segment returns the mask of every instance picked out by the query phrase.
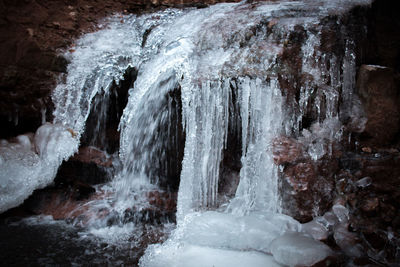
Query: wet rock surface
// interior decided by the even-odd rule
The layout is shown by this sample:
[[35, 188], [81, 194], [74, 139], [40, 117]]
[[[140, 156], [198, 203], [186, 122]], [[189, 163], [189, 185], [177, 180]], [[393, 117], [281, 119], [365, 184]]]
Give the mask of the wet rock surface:
[[132, 207], [125, 210], [122, 215], [113, 211], [109, 208], [104, 207], [99, 210], [92, 207], [91, 203], [107, 198], [109, 194], [100, 189], [96, 190], [90, 185], [79, 182], [74, 183], [63, 187], [49, 187], [40, 190], [36, 190], [21, 206], [7, 211], [0, 216], [0, 220], [16, 220], [34, 215], [50, 216], [55, 220], [63, 220], [67, 222], [85, 227], [96, 221], [105, 222], [107, 227], [130, 223], [137, 225], [161, 225], [167, 223], [175, 223], [176, 219], [175, 214], [177, 197], [176, 193], [171, 193], [159, 191], [146, 192], [146, 204], [140, 207]]
[[301, 222], [308, 222], [315, 216], [320, 215], [329, 209], [332, 204], [334, 196], [334, 175], [339, 169], [337, 158], [328, 156], [315, 162], [310, 157], [304, 150], [300, 142], [286, 137], [275, 139], [274, 148], [274, 162], [282, 166], [282, 176], [281, 192], [283, 203], [283, 208], [292, 216]]
[[108, 181], [111, 177], [114, 169], [112, 165], [112, 157], [104, 152], [94, 147], [81, 147], [77, 153], [67, 161], [62, 164], [59, 169], [55, 181], [55, 185], [67, 185], [72, 184], [77, 181], [94, 185], [104, 183]]
[[[302, 222], [308, 222], [304, 226], [311, 235], [324, 240], [333, 248], [339, 249], [344, 257], [338, 261], [342, 263], [351, 259], [355, 265], [372, 264], [391, 265], [399, 262], [399, 237], [400, 227], [398, 215], [400, 210], [398, 205], [400, 196], [398, 188], [400, 181], [400, 152], [396, 149], [360, 149], [354, 152], [345, 152], [340, 156], [314, 162], [309, 159], [293, 158], [293, 162], [281, 161], [283, 167], [282, 178], [283, 203], [287, 213]], [[276, 156], [277, 163], [283, 156]], [[319, 230], [318, 224], [325, 226]], [[328, 230], [326, 237], [324, 228]], [[318, 216], [326, 213], [322, 218]], [[286, 140], [281, 144], [287, 144]], [[313, 217], [314, 221], [309, 222]]]
[[86, 128], [81, 139], [81, 146], [91, 146], [96, 147], [110, 154], [117, 152], [119, 148], [120, 135], [118, 130], [118, 126], [124, 109], [128, 101], [128, 90], [133, 87], [139, 71], [133, 67], [128, 67], [123, 75], [123, 78], [119, 81], [114, 80], [108, 91], [103, 91], [94, 97], [89, 116], [86, 122]]
[[[400, 89], [398, 79], [399, 67], [395, 60], [399, 54], [398, 29], [392, 26], [400, 24], [390, 7], [393, 1], [375, 1], [369, 13], [368, 32], [369, 39], [360, 36], [356, 44], [358, 72], [357, 81], [357, 91], [366, 120], [364, 127], [361, 119], [356, 126], [351, 120], [341, 115], [341, 120], [345, 126], [344, 133], [351, 138], [343, 138], [341, 143], [332, 144], [333, 151], [316, 160], [310, 157], [310, 145], [301, 137], [290, 137], [284, 136], [276, 139], [273, 145], [274, 162], [281, 167], [281, 188], [283, 204], [285, 212], [302, 222], [314, 223], [323, 221], [328, 230], [326, 242], [333, 250], [341, 251], [342, 255], [335, 264], [343, 264], [350, 261], [356, 266], [395, 266], [400, 262], [399, 241], [399, 195], [398, 184], [400, 183], [399, 176], [399, 95]], [[323, 31], [322, 49], [327, 53], [335, 52], [337, 41], [335, 26]], [[301, 120], [300, 128], [309, 129], [316, 119], [312, 107], [316, 105], [309, 102], [309, 113]], [[335, 212], [338, 205], [348, 212], [344, 223]], [[316, 231], [310, 226], [309, 232], [319, 237], [324, 236], [322, 231]], [[294, 66], [300, 64], [290, 56], [288, 64]], [[288, 96], [292, 91], [296, 96], [296, 89], [289, 86]], [[383, 29], [390, 17], [392, 25]], [[317, 219], [325, 213], [326, 220]], [[329, 215], [332, 208], [334, 221]], [[288, 97], [289, 101], [293, 101], [293, 97]], [[355, 9], [355, 13], [363, 11]]]
[[400, 102], [398, 88], [396, 88], [394, 77], [394, 73], [392, 69], [383, 66], [373, 65], [361, 65], [358, 76], [358, 94], [362, 100], [364, 109], [365, 109], [367, 120], [364, 131], [362, 133], [363, 140], [370, 139], [368, 143], [373, 143], [379, 145], [386, 145], [392, 143], [399, 131], [400, 115], [399, 104]]

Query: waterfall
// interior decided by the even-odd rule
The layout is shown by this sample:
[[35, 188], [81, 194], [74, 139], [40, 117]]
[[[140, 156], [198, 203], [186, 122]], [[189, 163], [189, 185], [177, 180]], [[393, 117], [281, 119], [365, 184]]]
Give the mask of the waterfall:
[[[278, 266], [277, 262], [287, 265], [287, 258], [277, 252], [277, 247], [302, 242], [313, 248], [307, 256], [313, 263], [330, 254], [330, 249], [314, 240], [304, 240], [300, 223], [283, 214], [279, 190], [279, 169], [273, 160], [272, 143], [281, 136], [294, 136], [302, 141], [311, 159], [318, 160], [333, 151], [332, 142], [343, 137], [343, 121], [357, 117], [351, 114], [360, 112], [357, 98], [353, 93], [355, 82], [355, 44], [343, 25], [342, 33], [349, 39], [332, 48], [322, 36], [328, 22], [339, 29], [340, 16], [358, 4], [369, 4], [370, 0], [340, 1], [323, 1], [307, 0], [251, 3], [220, 4], [201, 9], [167, 9], [152, 13], [109, 18], [100, 25], [101, 30], [83, 36], [66, 55], [70, 62], [67, 75], [62, 77], [53, 95], [55, 124], [69, 129], [74, 138], [69, 144], [72, 149], [57, 161], [57, 166], [78, 148], [80, 137], [84, 135], [90, 113], [96, 112], [98, 122], [91, 137], [90, 145], [106, 146], [98, 131], [104, 131], [113, 86], [119, 83], [128, 68], [138, 69], [136, 80], [127, 93], [128, 100], [119, 123], [120, 140], [115, 178], [103, 188], [111, 195], [94, 209], [98, 211], [105, 206], [117, 214], [119, 225], [123, 225], [127, 213], [148, 207], [148, 195], [155, 191], [169, 190], [168, 185], [171, 180], [179, 180], [176, 229], [166, 243], [150, 246], [139, 264], [143, 266], [203, 266], [212, 263], [201, 257], [205, 253], [222, 266]], [[234, 197], [228, 196], [219, 189], [224, 157], [227, 157], [228, 140], [233, 134], [241, 144], [239, 181], [231, 184]], [[109, 222], [94, 222], [92, 227], [106, 227]], [[304, 265], [305, 259], [299, 257], [298, 265]]]
[[271, 148], [270, 146], [273, 139], [281, 133], [282, 129], [282, 121], [283, 117], [281, 92], [278, 86], [278, 81], [271, 79], [268, 84], [263, 84], [259, 78], [253, 81], [248, 78], [239, 80], [240, 101], [242, 124], [242, 168], [240, 174], [240, 181], [235, 198], [231, 203], [230, 208], [234, 212], [242, 214], [252, 210], [265, 210], [275, 212], [280, 212], [278, 189], [278, 180], [277, 167], [273, 162]]

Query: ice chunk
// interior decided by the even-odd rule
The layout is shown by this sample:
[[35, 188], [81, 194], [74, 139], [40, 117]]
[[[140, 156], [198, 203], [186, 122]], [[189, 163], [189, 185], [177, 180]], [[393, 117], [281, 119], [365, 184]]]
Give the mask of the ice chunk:
[[364, 255], [363, 251], [364, 251], [363, 247], [359, 244], [357, 243], [358, 241], [356, 234], [348, 231], [346, 226], [342, 224], [335, 227], [334, 232], [334, 238], [336, 242], [337, 245], [342, 249], [345, 254], [351, 257], [360, 257]]
[[310, 266], [321, 261], [327, 257], [333, 254], [330, 248], [321, 242], [313, 239], [309, 237], [303, 235], [299, 233], [287, 233], [271, 242], [271, 249], [274, 259], [279, 263], [289, 266]]
[[191, 245], [164, 246], [156, 245], [149, 248], [152, 252], [145, 255], [140, 262], [140, 266], [145, 267], [185, 267], [189, 266], [194, 267], [240, 267], [244, 266], [259, 267], [266, 267], [264, 266], [272, 267], [279, 266], [271, 256], [259, 252], [251, 251], [235, 251]]
[[313, 237], [314, 239], [319, 240], [324, 240], [328, 238], [329, 233], [327, 227], [325, 226], [321, 223], [314, 219], [314, 220], [311, 221], [302, 225], [302, 232], [306, 233]]
[[331, 212], [327, 212], [320, 218], [318, 218], [318, 220], [319, 222], [324, 224], [326, 227], [330, 227], [333, 226], [338, 223], [338, 220], [336, 216]]
[[333, 213], [336, 215], [340, 223], [344, 223], [348, 222], [349, 218], [349, 212], [347, 208], [342, 205], [338, 204], [335, 204], [332, 208]]
[[247, 216], [237, 216], [230, 214], [210, 211], [199, 214], [192, 214], [187, 216], [186, 222], [180, 230], [180, 234], [181, 240], [192, 244], [220, 248], [228, 248], [238, 250], [252, 250], [261, 251], [266, 253], [270, 253], [270, 242], [287, 231], [299, 231], [301, 227], [300, 223], [290, 217], [281, 214], [265, 213], [251, 214]]
[[340, 140], [342, 136], [343, 127], [337, 117], [332, 118], [327, 118], [321, 123], [317, 122], [313, 124], [310, 128], [311, 131], [304, 129], [302, 132], [302, 137], [300, 137], [301, 142], [308, 148], [308, 155], [314, 160], [318, 160], [325, 156], [324, 155], [332, 153], [332, 146], [335, 141]]
[[[2, 159], [0, 163], [0, 213], [5, 211], [22, 203], [25, 198], [30, 195], [35, 188], [35, 184], [34, 177], [38, 177], [40, 174], [40, 159], [34, 152], [25, 150], [24, 146], [13, 143], [0, 146], [0, 154]], [[40, 183], [42, 182], [38, 181], [36, 182]]]
[[265, 212], [254, 212], [245, 216], [241, 216], [213, 211], [190, 213], [182, 220], [167, 242], [162, 245], [156, 245], [148, 248], [141, 262], [141, 266], [253, 266], [279, 266], [271, 257], [266, 255], [271, 251], [271, 241], [277, 238], [287, 232], [300, 231], [301, 227], [300, 223], [288, 216], [284, 215]]
[[371, 177], [365, 177], [361, 179], [356, 182], [357, 187], [364, 188], [369, 186], [370, 184], [371, 186], [372, 181]]

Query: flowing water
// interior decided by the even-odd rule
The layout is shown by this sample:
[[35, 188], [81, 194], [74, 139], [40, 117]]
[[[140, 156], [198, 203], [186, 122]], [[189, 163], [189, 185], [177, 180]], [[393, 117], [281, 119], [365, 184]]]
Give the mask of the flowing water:
[[[165, 181], [172, 168], [181, 168], [178, 195], [176, 228], [165, 243], [150, 246], [139, 264], [143, 266], [252, 266], [274, 266], [280, 263], [287, 264], [285, 253], [277, 249], [291, 243], [301, 243], [312, 248], [306, 258], [316, 261], [330, 253], [328, 247], [303, 240], [301, 235], [285, 236], [288, 232], [301, 232], [301, 224], [282, 213], [279, 194], [279, 169], [274, 163], [271, 144], [279, 135], [299, 136], [308, 148], [308, 152], [315, 161], [331, 151], [330, 141], [342, 138], [341, 118], [350, 116], [357, 100], [353, 95], [355, 71], [354, 41], [343, 25], [342, 33], [349, 39], [335, 52], [322, 52], [322, 31], [329, 16], [336, 27], [340, 27], [340, 16], [356, 4], [367, 4], [371, 1], [288, 1], [252, 3], [220, 4], [202, 9], [168, 9], [154, 13], [110, 18], [100, 26], [101, 30], [84, 36], [77, 42], [75, 51], [65, 55], [70, 61], [67, 74], [54, 91], [53, 100], [55, 104], [54, 123], [72, 130], [77, 145], [91, 111], [91, 105], [100, 105], [98, 131], [106, 114], [103, 104], [108, 106], [111, 86], [121, 80], [127, 67], [134, 67], [139, 71], [135, 83], [129, 90], [129, 97], [119, 125], [120, 143], [115, 175], [110, 183], [102, 187], [108, 197], [90, 203], [90, 210], [95, 213], [107, 208], [115, 218], [113, 224], [103, 218], [92, 218], [81, 235], [98, 237], [106, 243], [111, 239], [134, 241], [136, 235], [144, 231], [135, 221], [126, 222], [126, 211], [133, 208], [140, 211], [148, 208], [148, 192], [163, 190], [158, 186]], [[235, 129], [241, 146], [239, 180], [234, 196], [227, 196], [219, 190], [222, 164], [229, 141], [230, 129]], [[290, 101], [291, 95], [284, 80], [294, 83], [299, 80], [297, 101]], [[177, 155], [179, 149], [184, 153], [180, 166], [167, 164], [171, 159], [171, 151]], [[292, 66], [285, 53], [291, 47], [298, 47], [294, 55], [301, 60]], [[314, 116], [315, 124], [308, 130], [303, 130], [302, 121], [305, 116]], [[100, 143], [99, 133], [92, 144]], [[304, 263], [304, 255], [300, 255], [298, 263]], [[104, 98], [95, 101], [96, 95]], [[180, 132], [185, 138], [177, 138]]]

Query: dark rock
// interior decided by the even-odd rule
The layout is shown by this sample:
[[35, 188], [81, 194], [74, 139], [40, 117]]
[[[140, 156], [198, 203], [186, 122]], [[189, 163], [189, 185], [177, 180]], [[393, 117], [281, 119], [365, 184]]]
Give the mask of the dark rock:
[[[345, 154], [346, 162], [356, 161], [359, 164], [352, 164], [352, 171], [344, 172], [340, 179], [344, 179], [347, 183], [347, 190], [339, 191], [349, 204], [350, 218], [349, 231], [354, 235], [357, 246], [362, 246], [363, 249], [369, 256], [368, 264], [375, 263], [373, 264], [388, 265], [397, 263], [395, 246], [398, 246], [398, 234], [400, 225], [396, 216], [399, 210], [398, 199], [399, 199], [398, 186], [400, 175], [400, 165], [398, 165], [398, 152], [391, 149], [375, 149], [381, 152], [376, 154], [361, 152], [360, 154], [352, 153]], [[354, 262], [361, 260], [365, 256], [358, 256], [355, 254], [349, 256], [354, 258]], [[342, 168], [347, 165], [342, 164]]]
[[377, 211], [377, 210], [379, 206], [379, 199], [377, 197], [373, 197], [375, 198], [365, 199], [361, 205], [361, 209], [365, 212], [370, 212]]
[[358, 93], [363, 103], [366, 114], [368, 120], [363, 133], [364, 138], [368, 140], [368, 142], [378, 145], [384, 145], [390, 143], [395, 138], [399, 131], [400, 115], [398, 93], [394, 81], [393, 70], [385, 67], [369, 65], [362, 65], [359, 72], [357, 83]]
[[234, 197], [240, 178], [240, 170], [242, 166], [241, 160], [242, 150], [242, 130], [240, 126], [242, 122], [238, 105], [238, 93], [235, 79], [233, 79], [230, 86], [232, 99], [231, 100], [231, 105], [229, 105], [229, 120], [228, 127], [227, 144], [223, 151], [223, 157], [220, 166], [220, 176], [218, 182], [218, 187], [219, 199], [223, 199], [227, 197]]
[[338, 258], [334, 256], [328, 256], [328, 257], [321, 261], [311, 266], [312, 267], [336, 267], [341, 266], [341, 265]]
[[377, 266], [374, 264], [376, 263], [372, 261], [367, 257], [360, 257], [355, 259], [354, 258], [353, 263], [357, 266]]
[[275, 164], [279, 165], [284, 164], [286, 164], [296, 162], [304, 158], [304, 150], [302, 144], [295, 140], [295, 139], [283, 136], [276, 138], [273, 142], [273, 155]]
[[370, 245], [372, 247], [379, 250], [383, 249], [388, 239], [382, 236], [377, 233], [364, 233], [363, 235], [364, 237]]
[[345, 153], [339, 160], [339, 167], [342, 169], [350, 171], [353, 174], [360, 170], [361, 166], [361, 158], [357, 155], [353, 153], [349, 152], [347, 153]]
[[136, 68], [132, 67], [128, 67], [123, 75], [123, 79], [117, 82], [114, 81], [108, 93], [97, 94], [92, 101], [91, 109], [86, 124], [85, 132], [83, 134], [81, 138], [81, 146], [94, 146], [110, 154], [115, 153], [119, 148], [119, 143], [120, 137], [118, 127], [124, 109], [128, 101], [128, 90], [133, 87], [134, 83], [136, 80], [138, 72]]
[[314, 183], [316, 179], [316, 172], [314, 168], [314, 165], [310, 162], [306, 162], [308, 163], [299, 163], [295, 165], [288, 167], [285, 171], [286, 176], [288, 182], [295, 192], [305, 191], [306, 190], [310, 188], [310, 185]]
[[77, 182], [81, 182], [93, 185], [103, 183], [107, 181], [111, 178], [111, 174], [113, 170], [112, 163], [112, 158], [102, 151], [97, 149], [93, 147], [81, 147], [78, 153], [76, 154], [67, 161], [63, 162], [59, 169], [56, 177], [55, 182], [57, 186], [72, 185]]
[[357, 234], [348, 231], [348, 229], [343, 225], [338, 225], [334, 230], [334, 238], [336, 242], [337, 245], [341, 248], [344, 253], [350, 257], [353, 257], [358, 258], [364, 256], [365, 251], [364, 250], [357, 235]]
[[400, 63], [399, 59], [400, 53], [400, 17], [398, 16], [397, 7], [398, 2], [395, 0], [378, 0], [373, 2], [370, 12], [370, 16], [367, 22], [368, 32], [368, 44], [364, 53], [364, 61], [370, 64], [373, 64], [387, 66], [399, 72], [400, 70]]
[[73, 161], [80, 161], [80, 162], [88, 164], [93, 163], [99, 166], [106, 167], [111, 167], [112, 165], [112, 160], [110, 156], [109, 156], [104, 152], [94, 147], [81, 147], [80, 149], [79, 147], [79, 152], [73, 156], [70, 160]]
[[81, 200], [89, 198], [90, 195], [94, 193], [95, 193], [96, 190], [92, 187], [89, 185], [79, 181], [78, 181], [73, 184], [73, 193], [74, 191], [73, 197], [77, 200]]

